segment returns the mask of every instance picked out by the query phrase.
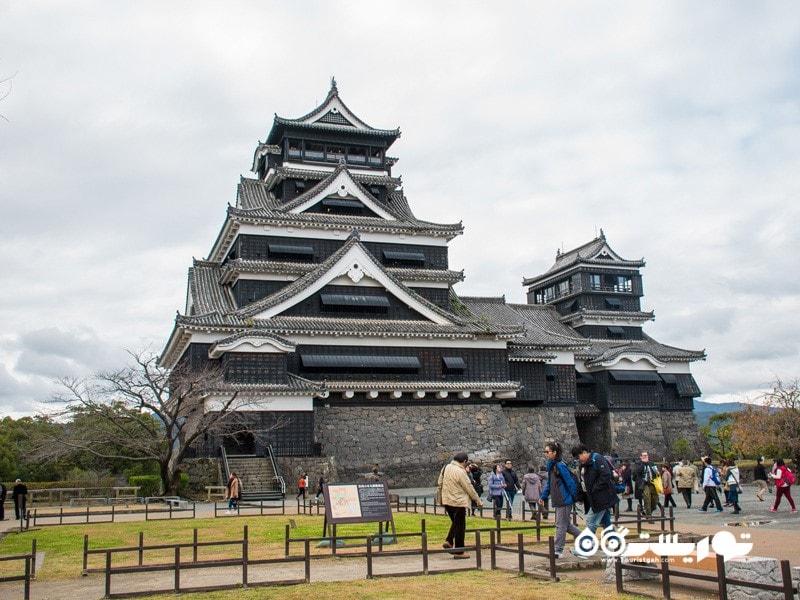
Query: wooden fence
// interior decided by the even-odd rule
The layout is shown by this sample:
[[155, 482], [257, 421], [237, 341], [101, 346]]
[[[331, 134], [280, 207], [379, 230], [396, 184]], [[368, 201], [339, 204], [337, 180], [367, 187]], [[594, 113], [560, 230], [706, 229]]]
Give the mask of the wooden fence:
[[23, 581], [23, 596], [24, 600], [30, 600], [31, 586], [31, 581], [35, 578], [36, 560], [36, 552], [37, 544], [36, 539], [33, 539], [30, 553], [16, 555], [0, 556], [0, 562], [18, 562], [22, 564], [23, 570], [22, 574], [8, 575], [0, 577], [0, 582], [8, 582]]
[[726, 575], [724, 557], [718, 554], [716, 558], [716, 574], [712, 575], [671, 568], [669, 560], [662, 560], [659, 566], [623, 561], [621, 557], [616, 557], [614, 565], [615, 569], [616, 588], [619, 593], [624, 593], [623, 570], [628, 570], [653, 573], [661, 576], [663, 598], [670, 600], [670, 583], [673, 578], [680, 578], [699, 581], [713, 582], [717, 584], [719, 600], [728, 600], [728, 586], [738, 586], [756, 590], [779, 592], [783, 593], [785, 600], [793, 600], [795, 591], [792, 579], [790, 562], [786, 560], [780, 560], [780, 566], [782, 583], [778, 585], [761, 583], [730, 578]]
[[[502, 552], [513, 552], [519, 556], [518, 569], [520, 574], [557, 580], [553, 538], [549, 536], [546, 546], [537, 548], [534, 542], [526, 541], [522, 532], [518, 533], [515, 544], [498, 544], [499, 533], [493, 529], [474, 529], [467, 532], [475, 541], [462, 550], [474, 552], [475, 565], [432, 570], [428, 561], [432, 555], [450, 554], [452, 550], [429, 548], [424, 518], [419, 532], [385, 534], [381, 535], [334, 536], [311, 538], [291, 538], [289, 528], [286, 532], [285, 555], [279, 558], [254, 559], [246, 525], [240, 539], [220, 541], [200, 541], [195, 528], [191, 542], [172, 544], [145, 544], [142, 532], [137, 545], [117, 548], [90, 549], [88, 535], [84, 540], [84, 573], [101, 572], [104, 576], [106, 598], [121, 598], [160, 593], [180, 593], [232, 589], [240, 587], [275, 586], [311, 582], [313, 561], [333, 557], [366, 559], [365, 578], [419, 575], [471, 570], [483, 568], [483, 552], [488, 548], [491, 569], [497, 569], [497, 555]], [[166, 572], [172, 572], [172, 585], [168, 588], [151, 586], [147, 589], [114, 591], [112, 582], [122, 574]], [[249, 570], [256, 565], [285, 564], [303, 563], [303, 578], [255, 580]], [[198, 586], [184, 580], [184, 575], [192, 570], [227, 568], [235, 567], [238, 574], [234, 579], [225, 583]], [[419, 569], [375, 575], [374, 562], [398, 557], [420, 557]], [[548, 575], [525, 570], [525, 556], [548, 557]], [[407, 549], [388, 549], [384, 541], [387, 536], [393, 538], [418, 538], [420, 547]], [[210, 547], [229, 547], [235, 549], [230, 557], [207, 560], [200, 559], [201, 549]], [[158, 552], [163, 558], [165, 552], [173, 558], [169, 561], [149, 562], [147, 556]], [[329, 552], [311, 553], [312, 545], [327, 541]], [[124, 565], [115, 564], [115, 557], [135, 556]], [[90, 567], [89, 562], [92, 556], [100, 556], [102, 566]], [[294, 544], [302, 547], [301, 553], [293, 554], [290, 549]], [[339, 542], [349, 542], [344, 552]], [[139, 578], [146, 583], [148, 578]]]

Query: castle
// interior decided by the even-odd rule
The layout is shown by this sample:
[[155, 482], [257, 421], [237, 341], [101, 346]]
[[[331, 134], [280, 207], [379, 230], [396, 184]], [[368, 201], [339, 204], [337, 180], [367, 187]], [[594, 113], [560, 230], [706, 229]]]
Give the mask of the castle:
[[570, 252], [559, 252], [547, 273], [525, 279], [527, 304], [507, 303], [504, 298], [460, 297], [453, 288], [465, 275], [449, 267], [447, 243], [464, 232], [461, 223], [432, 223], [416, 218], [392, 169], [397, 161], [387, 153], [400, 134], [399, 129], [377, 129], [366, 124], [344, 104], [334, 81], [326, 98], [317, 108], [297, 119], [276, 117], [264, 142], [257, 145], [252, 165], [253, 178], [240, 178], [236, 198], [206, 259], [194, 261], [189, 271], [186, 308], [178, 317], [159, 362], [166, 367], [221, 365], [227, 387], [205, 399], [205, 411], [218, 409], [220, 399], [233, 388], [239, 391], [237, 408], [255, 435], [209, 434], [196, 451], [214, 457], [222, 446], [231, 454], [263, 455], [268, 448], [296, 466], [322, 459], [335, 463], [339, 480], [354, 480], [377, 463], [395, 486], [428, 485], [434, 468], [460, 449], [486, 464], [509, 456], [519, 463], [539, 461], [545, 440], [583, 441], [593, 448], [631, 456], [646, 448], [656, 456], [666, 455], [680, 437], [700, 448], [692, 401], [701, 393], [690, 372], [690, 362], [705, 359], [705, 353], [663, 345], [644, 333], [641, 326], [654, 316], [641, 310], [643, 260], [625, 260], [612, 249], [603, 234]]

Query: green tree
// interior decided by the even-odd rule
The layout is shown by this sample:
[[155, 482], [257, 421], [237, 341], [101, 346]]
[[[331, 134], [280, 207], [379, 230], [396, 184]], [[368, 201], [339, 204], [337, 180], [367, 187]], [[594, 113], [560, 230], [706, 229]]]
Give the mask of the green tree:
[[25, 417], [15, 420], [10, 417], [5, 417], [0, 422], [0, 481], [12, 481], [17, 477], [30, 481], [43, 481], [59, 479], [61, 473], [66, 467], [66, 463], [56, 460], [39, 460], [35, 451], [37, 440], [43, 437], [57, 438], [61, 428], [59, 424], [53, 422], [46, 417]]
[[699, 429], [706, 440], [710, 448], [715, 455], [725, 459], [735, 457], [733, 433], [736, 414], [731, 412], [725, 412], [716, 414], [710, 417], [707, 424]]
[[689, 441], [685, 438], [679, 438], [673, 443], [671, 451], [671, 459], [673, 460], [688, 459], [692, 457], [694, 451]]

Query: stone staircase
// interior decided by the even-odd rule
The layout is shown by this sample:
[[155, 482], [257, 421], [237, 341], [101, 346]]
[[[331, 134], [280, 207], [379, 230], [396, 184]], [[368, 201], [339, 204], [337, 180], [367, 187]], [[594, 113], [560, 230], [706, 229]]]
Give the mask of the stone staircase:
[[247, 455], [227, 455], [227, 461], [230, 472], [236, 472], [242, 483], [241, 501], [251, 500], [279, 500], [283, 497], [278, 476], [269, 457], [262, 457]]

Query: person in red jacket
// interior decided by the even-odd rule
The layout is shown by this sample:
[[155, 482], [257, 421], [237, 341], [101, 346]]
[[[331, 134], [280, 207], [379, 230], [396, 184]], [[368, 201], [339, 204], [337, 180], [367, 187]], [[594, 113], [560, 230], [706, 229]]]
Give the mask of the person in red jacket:
[[787, 498], [791, 507], [790, 512], [795, 513], [797, 512], [794, 501], [791, 495], [790, 488], [794, 480], [793, 474], [789, 470], [782, 458], [778, 458], [773, 461], [772, 472], [768, 475], [775, 482], [776, 492], [776, 497], [774, 506], [768, 509], [771, 512], [778, 512], [778, 508], [783, 496]]

